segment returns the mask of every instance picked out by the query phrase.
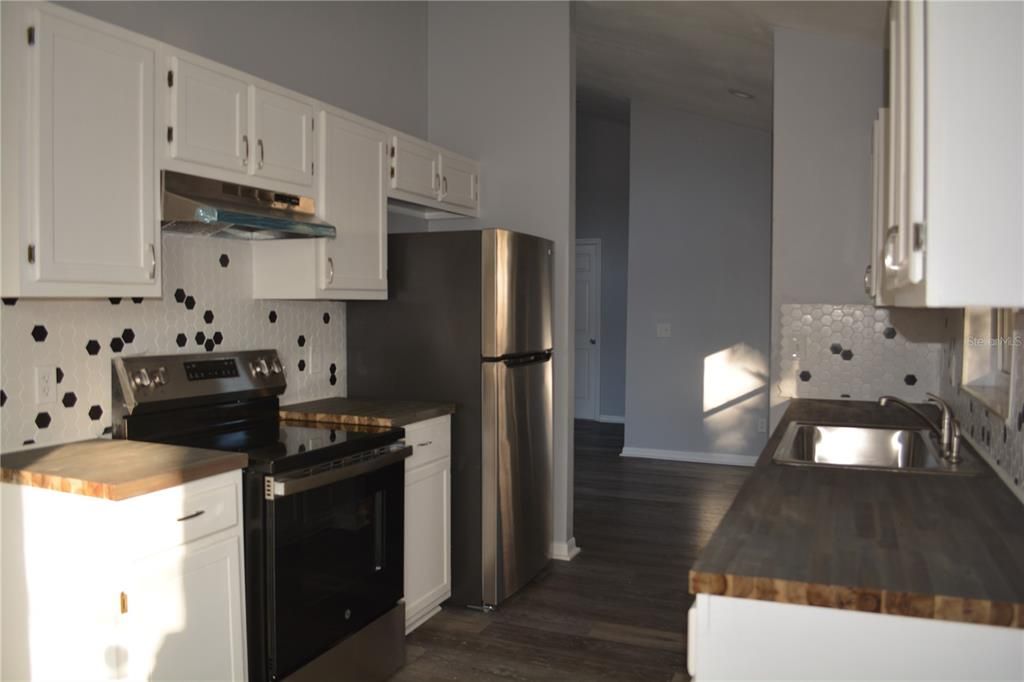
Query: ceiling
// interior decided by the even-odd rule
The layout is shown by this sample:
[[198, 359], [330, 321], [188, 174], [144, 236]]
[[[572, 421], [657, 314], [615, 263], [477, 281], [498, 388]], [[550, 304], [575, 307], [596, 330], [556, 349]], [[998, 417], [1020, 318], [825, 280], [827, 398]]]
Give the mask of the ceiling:
[[[880, 46], [884, 45], [886, 2], [877, 1], [811, 1], [693, 2], [577, 2], [575, 10], [576, 68], [581, 108], [602, 110], [612, 116], [628, 115], [628, 99], [654, 99], [669, 106], [764, 130], [771, 129], [772, 35], [776, 26], [829, 34], [841, 39]], [[728, 92], [731, 87], [755, 95], [753, 100], [741, 100]]]

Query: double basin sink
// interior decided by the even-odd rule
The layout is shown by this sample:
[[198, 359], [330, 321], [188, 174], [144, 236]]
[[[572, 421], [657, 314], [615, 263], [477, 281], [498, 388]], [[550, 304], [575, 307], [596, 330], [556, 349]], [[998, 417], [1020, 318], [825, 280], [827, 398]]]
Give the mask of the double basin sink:
[[940, 445], [929, 429], [901, 428], [869, 426], [830, 425], [795, 421], [789, 424], [772, 458], [774, 462], [787, 465], [878, 469], [894, 471], [960, 475], [974, 475], [984, 472], [984, 466], [972, 452], [963, 447], [961, 461], [953, 465], [942, 457]]

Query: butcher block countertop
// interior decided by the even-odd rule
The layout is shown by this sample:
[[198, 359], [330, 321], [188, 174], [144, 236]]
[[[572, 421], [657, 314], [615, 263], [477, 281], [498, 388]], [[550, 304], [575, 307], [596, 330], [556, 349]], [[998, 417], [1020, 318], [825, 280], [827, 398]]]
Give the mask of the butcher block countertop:
[[334, 424], [353, 424], [367, 426], [399, 427], [437, 417], [455, 413], [455, 405], [451, 403], [406, 401], [400, 400], [341, 398], [329, 398], [282, 406], [279, 414], [284, 420], [309, 421]]
[[782, 465], [770, 461], [787, 425], [793, 420], [835, 424], [917, 426], [914, 416], [897, 406], [883, 408], [865, 401], [794, 400], [789, 407], [734, 502], [689, 573], [690, 592], [955, 621], [1024, 628], [1024, 506], [987, 465], [982, 476], [963, 476]]
[[248, 464], [248, 458], [245, 454], [119, 439], [94, 439], [10, 453], [0, 457], [0, 481], [117, 501], [165, 489], [191, 481], [242, 468]]

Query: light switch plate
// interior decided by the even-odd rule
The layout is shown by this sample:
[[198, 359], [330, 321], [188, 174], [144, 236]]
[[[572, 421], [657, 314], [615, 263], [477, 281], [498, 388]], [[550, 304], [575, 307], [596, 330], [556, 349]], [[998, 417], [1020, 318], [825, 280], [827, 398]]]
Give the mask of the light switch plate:
[[46, 405], [54, 402], [56, 391], [56, 366], [40, 366], [35, 368], [36, 400], [36, 405]]

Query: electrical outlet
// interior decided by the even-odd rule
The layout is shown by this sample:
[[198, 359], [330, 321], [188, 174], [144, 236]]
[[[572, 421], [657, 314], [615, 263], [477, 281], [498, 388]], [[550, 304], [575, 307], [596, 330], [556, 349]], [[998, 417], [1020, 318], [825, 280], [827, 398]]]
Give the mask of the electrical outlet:
[[56, 366], [41, 366], [35, 368], [36, 398], [36, 403], [39, 405], [49, 404], [54, 402], [56, 391]]
[[310, 374], [315, 374], [321, 371], [323, 361], [322, 356], [322, 349], [316, 344], [309, 341], [306, 347], [306, 359], [307, 369]]
[[672, 334], [671, 329], [671, 324], [666, 322], [661, 323], [656, 323], [656, 338], [670, 338]]
[[757, 431], [760, 433], [767, 433], [767, 418], [759, 418], [757, 422]]

